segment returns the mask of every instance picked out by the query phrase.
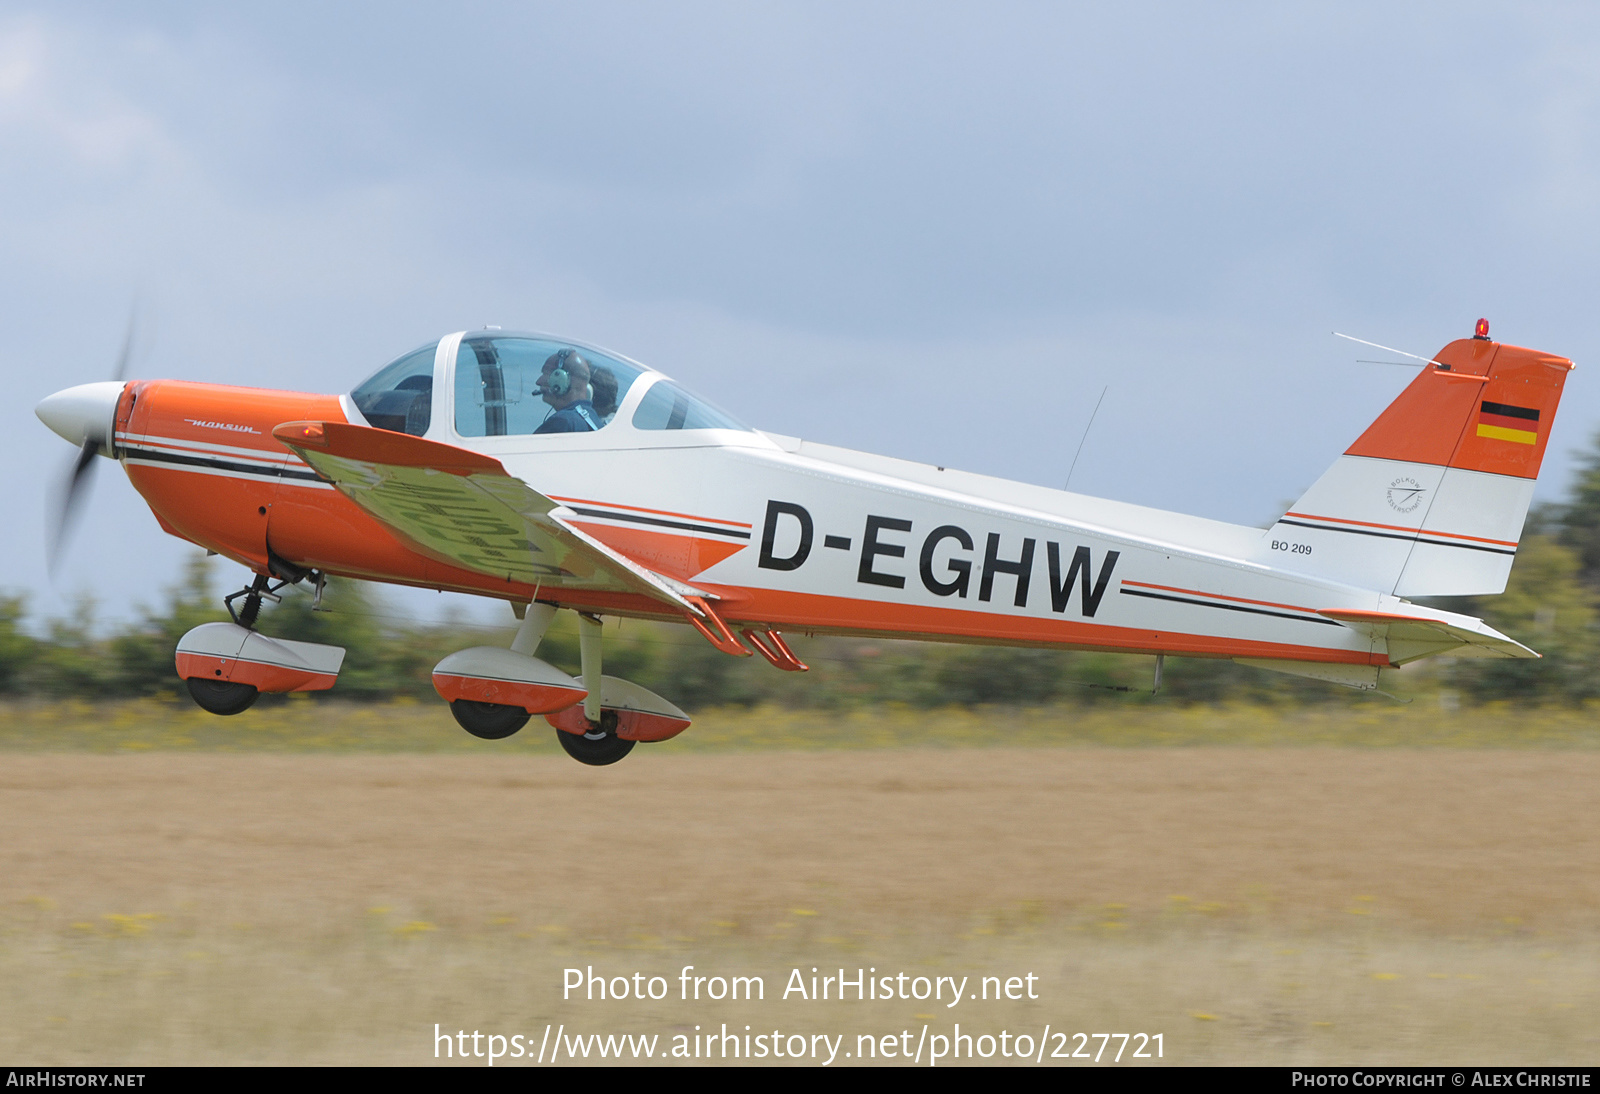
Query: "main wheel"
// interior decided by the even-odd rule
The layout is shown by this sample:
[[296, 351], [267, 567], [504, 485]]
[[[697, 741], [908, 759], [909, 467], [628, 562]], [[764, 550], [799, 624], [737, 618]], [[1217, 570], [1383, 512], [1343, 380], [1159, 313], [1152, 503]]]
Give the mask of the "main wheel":
[[190, 695], [201, 708], [213, 714], [226, 716], [238, 714], [249, 708], [259, 698], [259, 691], [255, 686], [236, 682], [212, 680], [201, 677], [190, 677], [185, 680]]
[[614, 711], [603, 711], [599, 726], [591, 722], [589, 731], [580, 735], [556, 729], [557, 738], [567, 754], [582, 763], [593, 766], [604, 766], [618, 762], [632, 750], [636, 742], [632, 740], [619, 738], [616, 734], [617, 716]]
[[507, 738], [518, 732], [528, 722], [530, 716], [527, 711], [520, 707], [462, 699], [451, 701], [451, 711], [459, 725], [469, 733], [481, 739], [496, 740]]

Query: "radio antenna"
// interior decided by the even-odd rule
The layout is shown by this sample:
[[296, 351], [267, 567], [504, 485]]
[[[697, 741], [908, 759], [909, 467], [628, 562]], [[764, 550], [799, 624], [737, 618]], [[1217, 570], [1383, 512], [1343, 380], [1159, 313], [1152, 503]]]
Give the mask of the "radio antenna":
[[1107, 384], [1103, 389], [1089, 420], [1086, 426], [1073, 460], [1063, 489], [1068, 489], [1077, 462], [1085, 443], [1091, 427], [1109, 388]]
[[[1439, 361], [1410, 353], [1337, 332], [1331, 332], [1334, 336], [1393, 353], [1396, 353], [1420, 362], [1431, 364], [1448, 369], [1448, 366]], [[1366, 362], [1370, 363], [1399, 363], [1397, 362]]]

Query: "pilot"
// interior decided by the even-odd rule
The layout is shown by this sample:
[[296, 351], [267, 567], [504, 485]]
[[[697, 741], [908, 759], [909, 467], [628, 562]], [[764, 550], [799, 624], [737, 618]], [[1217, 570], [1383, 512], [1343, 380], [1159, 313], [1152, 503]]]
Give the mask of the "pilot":
[[534, 432], [540, 434], [595, 431], [603, 424], [592, 403], [591, 372], [587, 361], [573, 349], [567, 348], [554, 353], [545, 361], [535, 386], [552, 411]]

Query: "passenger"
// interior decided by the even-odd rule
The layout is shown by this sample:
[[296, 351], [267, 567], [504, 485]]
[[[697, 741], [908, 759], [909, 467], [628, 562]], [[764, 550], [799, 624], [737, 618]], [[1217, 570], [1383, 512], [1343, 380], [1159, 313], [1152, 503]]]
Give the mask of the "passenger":
[[540, 434], [595, 431], [603, 424], [596, 412], [592, 401], [593, 393], [590, 385], [591, 371], [587, 361], [573, 349], [563, 349], [547, 358], [535, 385], [552, 411], [534, 432]]
[[590, 379], [593, 406], [603, 425], [611, 422], [618, 408], [618, 384], [615, 376], [611, 370], [603, 366], [591, 366]]

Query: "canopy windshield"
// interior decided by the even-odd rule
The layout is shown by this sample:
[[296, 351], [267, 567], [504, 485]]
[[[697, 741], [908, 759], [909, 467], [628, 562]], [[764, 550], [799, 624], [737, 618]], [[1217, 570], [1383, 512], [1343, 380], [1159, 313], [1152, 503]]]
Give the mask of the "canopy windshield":
[[355, 389], [351, 397], [357, 408], [373, 427], [420, 436], [426, 433], [431, 422], [434, 364], [437, 342], [432, 342], [393, 361]]
[[588, 348], [550, 339], [494, 333], [475, 333], [463, 338], [457, 354], [454, 387], [456, 432], [466, 437], [593, 431], [609, 426], [633, 382], [645, 371], [638, 366]]
[[[610, 427], [635, 384], [649, 385], [629, 419], [632, 429], [650, 431], [715, 429], [749, 431], [733, 417], [636, 364], [595, 349], [537, 335], [482, 331], [462, 335], [455, 357], [453, 372], [453, 427], [458, 437], [481, 437], [590, 432]], [[383, 368], [351, 392], [355, 406], [373, 427], [423, 436], [434, 422], [434, 376], [440, 343], [434, 342], [408, 353]]]

